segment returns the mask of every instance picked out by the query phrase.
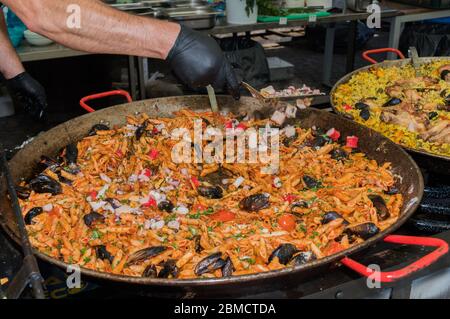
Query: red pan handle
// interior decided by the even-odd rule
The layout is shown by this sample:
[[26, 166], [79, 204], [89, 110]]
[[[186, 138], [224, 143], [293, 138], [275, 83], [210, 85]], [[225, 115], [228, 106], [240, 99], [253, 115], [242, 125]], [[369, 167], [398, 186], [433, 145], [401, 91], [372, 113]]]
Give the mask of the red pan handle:
[[373, 64], [379, 63], [374, 59], [372, 58], [368, 55], [375, 54], [388, 52], [392, 52], [397, 54], [401, 59], [405, 59], [405, 57], [402, 52], [397, 49], [391, 48], [382, 48], [380, 49], [368, 50], [364, 52], [363, 51], [362, 57], [367, 61]]
[[127, 91], [121, 90], [112, 90], [114, 91], [109, 91], [95, 94], [84, 97], [80, 100], [80, 106], [89, 112], [94, 112], [95, 110], [86, 104], [87, 101], [115, 95], [120, 95], [124, 96], [127, 100], [128, 102], [132, 102], [132, 99], [130, 95]]
[[405, 277], [432, 264], [448, 252], [449, 248], [447, 242], [438, 238], [420, 237], [397, 235], [390, 235], [384, 238], [385, 242], [398, 244], [417, 245], [421, 246], [438, 247], [434, 251], [405, 267], [398, 270], [387, 272], [381, 272], [375, 271], [347, 257], [342, 259], [341, 263], [353, 270], [364, 276], [373, 278], [378, 280], [381, 282], [392, 282]]

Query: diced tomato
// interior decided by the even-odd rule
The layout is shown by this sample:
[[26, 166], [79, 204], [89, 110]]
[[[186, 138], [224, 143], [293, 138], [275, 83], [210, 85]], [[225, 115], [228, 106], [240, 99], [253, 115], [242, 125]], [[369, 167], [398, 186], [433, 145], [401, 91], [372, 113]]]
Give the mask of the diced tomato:
[[90, 196], [92, 200], [96, 200], [97, 198], [97, 191], [93, 190], [89, 193], [89, 197]]
[[152, 130], [152, 134], [158, 134], [159, 132], [159, 131], [155, 126]]
[[359, 138], [355, 136], [348, 136], [346, 140], [346, 146], [352, 148], [357, 148], [358, 146], [358, 142]]
[[142, 173], [144, 175], [148, 177], [151, 177], [152, 173], [150, 169], [146, 168], [145, 168]]
[[196, 178], [198, 177], [192, 176], [191, 179], [192, 182], [195, 187], [196, 187], [200, 186], [200, 183], [198, 179]]
[[291, 231], [295, 229], [296, 225], [295, 217], [293, 215], [289, 214], [285, 214], [278, 218], [278, 223], [281, 228], [286, 231]]
[[348, 104], [347, 104], [346, 103], [343, 107], [345, 111], [349, 111], [350, 110], [354, 108], [350, 105]]
[[290, 204], [296, 200], [297, 198], [297, 196], [293, 194], [288, 194], [284, 196], [283, 195], [283, 200], [289, 202], [289, 204]]
[[195, 204], [193, 207], [193, 209], [195, 212], [200, 211], [205, 211], [207, 208], [207, 206], [200, 204]]
[[211, 215], [210, 214], [210, 218], [218, 221], [225, 222], [233, 220], [235, 218], [235, 214], [232, 212], [228, 210], [224, 209], [222, 209]]
[[225, 123], [225, 127], [226, 129], [230, 129], [233, 128], [233, 121], [229, 120], [231, 121], [229, 121]]
[[241, 129], [245, 131], [247, 128], [247, 126], [243, 123], [239, 123], [236, 127], [236, 129]]
[[326, 135], [330, 137], [333, 141], [337, 141], [339, 139], [340, 135], [341, 135], [339, 131], [338, 132], [335, 128], [331, 128], [331, 129], [327, 131]]
[[326, 255], [332, 255], [337, 253], [345, 249], [340, 243], [334, 241], [330, 243], [325, 250]]
[[116, 151], [115, 153], [118, 157], [122, 158], [120, 157], [123, 157], [123, 154], [121, 150], [120, 149]]
[[158, 150], [154, 149], [152, 149], [148, 154], [149, 157], [153, 160], [157, 158], [159, 154]]
[[141, 206], [146, 207], [156, 207], [157, 205], [157, 204], [156, 200], [152, 197], [150, 197], [148, 202], [145, 203]]

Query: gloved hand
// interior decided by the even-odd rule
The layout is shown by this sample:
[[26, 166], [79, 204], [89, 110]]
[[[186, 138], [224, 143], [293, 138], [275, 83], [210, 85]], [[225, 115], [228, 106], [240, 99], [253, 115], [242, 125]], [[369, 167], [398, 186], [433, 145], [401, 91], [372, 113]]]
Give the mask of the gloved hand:
[[232, 67], [225, 57], [217, 42], [212, 38], [206, 35], [183, 26], [181, 26], [181, 30], [175, 43], [168, 55], [167, 60], [173, 71], [180, 80], [191, 89], [196, 89], [201, 87], [205, 87], [210, 84], [216, 89], [221, 89], [226, 88], [231, 95], [236, 99], [240, 99], [240, 83], [237, 79], [234, 71]]
[[15, 103], [16, 103], [20, 106], [35, 119], [40, 120], [43, 118], [44, 112], [47, 106], [47, 101], [45, 91], [41, 84], [39, 83], [26, 72], [24, 72], [6, 81], [7, 88]]

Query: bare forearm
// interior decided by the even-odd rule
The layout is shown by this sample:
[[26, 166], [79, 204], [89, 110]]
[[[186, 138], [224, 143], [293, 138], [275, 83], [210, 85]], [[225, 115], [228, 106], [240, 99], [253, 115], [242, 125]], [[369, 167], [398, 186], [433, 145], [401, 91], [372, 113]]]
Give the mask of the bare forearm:
[[[30, 29], [70, 48], [95, 53], [120, 54], [141, 56], [165, 59], [175, 41], [180, 29], [177, 24], [141, 17], [133, 16], [111, 8], [98, 0], [3, 0], [3, 3], [10, 7], [24, 22]], [[69, 27], [67, 22], [70, 15], [67, 11], [68, 6], [76, 4], [81, 8], [80, 23], [80, 28]]]
[[24, 68], [11, 43], [8, 36], [7, 27], [4, 18], [3, 14], [0, 9], [0, 62], [0, 71], [6, 79], [10, 79], [23, 72], [24, 72]]

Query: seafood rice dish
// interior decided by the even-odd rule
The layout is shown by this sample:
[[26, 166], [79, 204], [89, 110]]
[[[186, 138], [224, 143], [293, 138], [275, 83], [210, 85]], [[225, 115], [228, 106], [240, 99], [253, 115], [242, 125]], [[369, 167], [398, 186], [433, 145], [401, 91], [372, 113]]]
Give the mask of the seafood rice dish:
[[383, 134], [400, 145], [438, 155], [450, 156], [450, 59], [446, 60], [421, 64], [417, 73], [411, 64], [399, 67], [374, 67], [353, 75], [349, 81], [338, 86], [333, 97], [334, 104], [338, 110], [348, 117]]
[[404, 200], [396, 187], [390, 163], [378, 163], [358, 150], [358, 136], [345, 136], [332, 127], [305, 129], [293, 124], [280, 127], [279, 169], [271, 174], [262, 172], [263, 163], [175, 163], [170, 156], [175, 142], [170, 133], [174, 128], [185, 128], [191, 133], [194, 129], [194, 119], [201, 119], [204, 130], [213, 125], [222, 130], [238, 135], [253, 127], [260, 129], [275, 124], [270, 120], [245, 119], [231, 114], [198, 113], [183, 109], [170, 118], [150, 118], [145, 114], [128, 116], [126, 125], [119, 127], [97, 124], [79, 142], [68, 145], [53, 157], [42, 156], [39, 174], [16, 187], [30, 240], [36, 250], [53, 258], [100, 272], [151, 278], [213, 278], [251, 274], [298, 266], [334, 254], [365, 241], [397, 222]]

